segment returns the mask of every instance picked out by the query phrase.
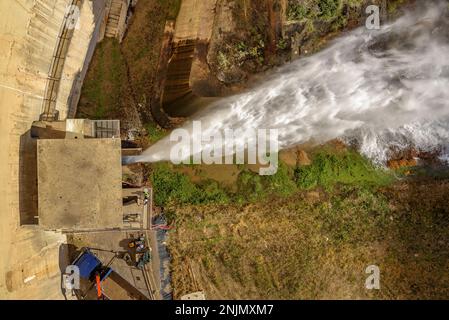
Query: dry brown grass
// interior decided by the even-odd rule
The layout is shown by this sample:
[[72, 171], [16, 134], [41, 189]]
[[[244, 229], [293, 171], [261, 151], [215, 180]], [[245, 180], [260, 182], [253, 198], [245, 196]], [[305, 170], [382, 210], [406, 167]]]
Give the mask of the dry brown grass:
[[[208, 298], [229, 299], [407, 299], [449, 298], [449, 292], [449, 215], [449, 210], [446, 205], [449, 188], [449, 181], [424, 180], [417, 182], [403, 182], [383, 190], [372, 191], [346, 187], [335, 189], [331, 192], [317, 191], [299, 193], [289, 198], [273, 198], [258, 204], [215, 206], [188, 206], [172, 208], [176, 213], [176, 230], [171, 233], [169, 245], [173, 259], [173, 285], [176, 298], [199, 287], [206, 292]], [[379, 265], [381, 272], [381, 290], [365, 290], [365, 268], [372, 264]], [[192, 280], [192, 269], [197, 282]]]

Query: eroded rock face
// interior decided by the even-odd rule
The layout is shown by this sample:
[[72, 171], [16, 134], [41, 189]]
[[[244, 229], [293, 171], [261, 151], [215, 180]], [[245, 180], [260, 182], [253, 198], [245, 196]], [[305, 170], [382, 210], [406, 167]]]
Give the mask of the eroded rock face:
[[288, 166], [290, 167], [305, 166], [311, 165], [312, 162], [307, 152], [299, 147], [295, 148], [293, 148], [285, 150], [282, 150], [279, 155], [279, 159]]
[[211, 73], [219, 82], [225, 92], [227, 87], [232, 87], [246, 82], [249, 75], [263, 71], [272, 66], [282, 64], [287, 59], [279, 59], [279, 53], [287, 48], [285, 42], [282, 50], [278, 48], [279, 41], [283, 37], [282, 33], [285, 14], [286, 1], [273, 0], [253, 1], [225, 1], [219, 0], [217, 3], [215, 21], [207, 58]]
[[220, 83], [223, 89], [245, 83], [252, 75], [282, 64], [303, 55], [311, 54], [319, 49], [331, 38], [338, 34], [341, 30], [354, 28], [363, 24], [366, 16], [365, 9], [368, 5], [379, 5], [381, 9], [382, 19], [386, 19], [395, 12], [393, 5], [400, 1], [391, 1], [387, 3], [381, 0], [331, 1], [299, 0], [258, 0], [240, 1], [234, 0], [228, 1], [218, 0], [215, 9], [215, 20], [207, 58], [211, 73]]
[[388, 161], [388, 164], [387, 164], [390, 169], [399, 169], [403, 167], [413, 167], [417, 165], [418, 163], [419, 162], [415, 159], [401, 159], [399, 160], [392, 160]]
[[312, 162], [309, 157], [307, 153], [303, 150], [298, 150], [297, 155], [297, 164], [300, 166], [304, 166], [311, 165]]
[[387, 166], [391, 169], [397, 169], [409, 167], [424, 166], [429, 166], [442, 165], [440, 158], [441, 150], [435, 150], [432, 152], [421, 151], [414, 148], [410, 148], [401, 152], [394, 154], [391, 158], [387, 163]]

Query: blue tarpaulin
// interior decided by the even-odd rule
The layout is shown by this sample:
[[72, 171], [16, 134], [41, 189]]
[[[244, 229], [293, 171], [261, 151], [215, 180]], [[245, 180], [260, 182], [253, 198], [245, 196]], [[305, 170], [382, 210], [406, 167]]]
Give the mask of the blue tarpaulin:
[[75, 263], [75, 265], [79, 268], [80, 272], [80, 277], [89, 279], [92, 273], [97, 267], [101, 265], [101, 263], [99, 259], [89, 251], [86, 251], [79, 257]]

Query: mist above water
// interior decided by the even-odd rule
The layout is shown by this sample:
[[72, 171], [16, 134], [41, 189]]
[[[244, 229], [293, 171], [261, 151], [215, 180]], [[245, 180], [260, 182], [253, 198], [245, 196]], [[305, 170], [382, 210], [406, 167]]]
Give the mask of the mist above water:
[[[438, 148], [442, 159], [449, 159], [449, 19], [447, 2], [426, 1], [423, 7], [409, 13], [379, 30], [369, 30], [363, 27], [348, 33], [337, 39], [326, 49], [312, 56], [300, 59], [281, 68], [251, 91], [217, 101], [193, 119], [202, 121], [203, 132], [207, 134], [228, 129], [278, 129], [281, 149], [312, 141], [319, 143], [338, 138], [355, 145], [365, 155], [381, 165], [395, 152], [412, 147], [422, 151], [432, 151]], [[171, 141], [166, 137], [144, 152], [136, 161], [145, 162], [169, 160]], [[183, 126], [190, 131], [192, 125], [189, 121]]]

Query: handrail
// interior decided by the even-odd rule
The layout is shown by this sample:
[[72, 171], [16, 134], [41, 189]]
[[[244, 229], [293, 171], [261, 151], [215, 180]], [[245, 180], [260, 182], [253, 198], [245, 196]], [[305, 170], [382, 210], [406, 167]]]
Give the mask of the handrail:
[[[58, 40], [51, 64], [46, 86], [43, 102], [41, 119], [44, 120], [51, 121], [55, 120], [56, 108], [56, 103], [64, 66], [70, 43], [74, 33], [74, 28], [69, 23], [68, 19], [72, 17], [72, 13], [70, 11], [65, 13], [60, 32], [58, 36]], [[74, 6], [81, 8], [84, 0], [72, 0], [69, 8], [73, 8]]]

